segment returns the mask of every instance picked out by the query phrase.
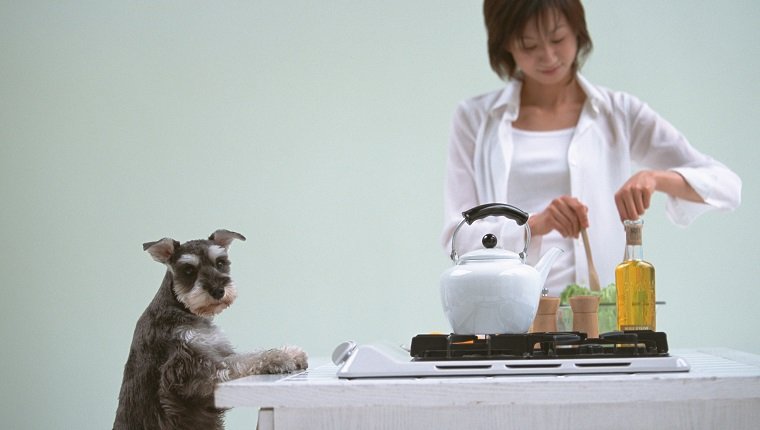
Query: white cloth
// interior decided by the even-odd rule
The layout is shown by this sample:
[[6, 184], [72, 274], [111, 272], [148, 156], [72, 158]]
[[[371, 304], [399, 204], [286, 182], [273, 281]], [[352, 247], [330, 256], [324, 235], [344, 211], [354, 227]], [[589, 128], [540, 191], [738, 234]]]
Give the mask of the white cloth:
[[[513, 128], [513, 143], [512, 159], [507, 161], [510, 165], [510, 173], [507, 193], [513, 202], [519, 202], [519, 208], [531, 214], [544, 210], [548, 202], [557, 196], [571, 194], [570, 183], [570, 173], [567, 156], [574, 128], [552, 131], [529, 131]], [[566, 251], [555, 260], [547, 279], [547, 285], [566, 285], [575, 282], [575, 256], [572, 238], [564, 238], [556, 231], [552, 231], [542, 237], [543, 249], [557, 247]]]
[[[711, 209], [734, 210], [741, 202], [741, 179], [721, 163], [694, 149], [681, 133], [644, 103], [631, 95], [592, 85], [579, 73], [578, 81], [587, 98], [567, 153], [570, 176], [570, 193], [589, 207], [589, 236], [596, 266], [603, 286], [614, 281], [614, 268], [621, 260], [624, 247], [624, 233], [614, 201], [614, 194], [631, 175], [636, 167], [675, 171], [681, 174], [703, 199], [705, 204], [669, 197], [665, 206], [669, 219], [677, 225], [686, 226], [701, 214]], [[513, 149], [512, 123], [519, 115], [521, 81], [511, 79], [503, 89], [469, 99], [460, 103], [454, 115], [448, 155], [444, 202], [444, 225], [442, 239], [447, 255], [451, 247], [450, 238], [464, 211], [480, 204], [495, 202], [505, 202], [520, 207], [507, 193]], [[457, 236], [457, 249], [460, 255], [467, 250], [480, 247], [480, 238], [487, 232], [501, 231], [503, 248], [521, 250], [523, 246], [523, 232], [509, 223], [490, 217], [462, 228]], [[530, 244], [527, 262], [533, 265], [544, 252], [541, 236], [534, 236]], [[585, 258], [575, 258], [575, 282], [587, 285], [588, 273]], [[574, 240], [574, 255], [583, 255], [582, 244]], [[565, 285], [548, 285], [554, 296]]]

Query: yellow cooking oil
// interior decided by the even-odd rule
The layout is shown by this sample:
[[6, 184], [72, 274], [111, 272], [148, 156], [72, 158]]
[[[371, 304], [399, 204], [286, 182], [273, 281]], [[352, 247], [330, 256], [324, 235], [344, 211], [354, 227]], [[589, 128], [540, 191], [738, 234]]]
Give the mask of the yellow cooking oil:
[[638, 260], [629, 260], [618, 265], [615, 272], [617, 295], [617, 324], [619, 330], [656, 330], [655, 281], [655, 273], [654, 266], [646, 261]]

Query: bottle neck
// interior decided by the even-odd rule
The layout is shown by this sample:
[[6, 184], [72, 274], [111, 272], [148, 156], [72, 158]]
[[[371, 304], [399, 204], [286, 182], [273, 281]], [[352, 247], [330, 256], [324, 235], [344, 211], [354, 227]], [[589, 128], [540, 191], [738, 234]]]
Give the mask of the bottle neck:
[[642, 245], [638, 244], [638, 245], [627, 244], [626, 246], [624, 260], [628, 261], [631, 260], [643, 260], [643, 249]]

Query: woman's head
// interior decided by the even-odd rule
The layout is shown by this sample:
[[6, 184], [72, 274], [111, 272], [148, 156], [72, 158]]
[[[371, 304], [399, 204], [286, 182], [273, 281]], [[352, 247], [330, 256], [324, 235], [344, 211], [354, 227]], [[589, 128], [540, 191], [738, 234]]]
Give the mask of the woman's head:
[[578, 69], [592, 49], [592, 42], [587, 29], [584, 10], [580, 0], [485, 0], [483, 9], [488, 39], [488, 50], [491, 67], [499, 76], [505, 79], [514, 77], [519, 69], [515, 57], [524, 54], [534, 47], [537, 38], [546, 35], [550, 44], [554, 43], [552, 36], [558, 22], [565, 22], [568, 28], [564, 32], [569, 31], [574, 39], [576, 50], [570, 66], [573, 73]]

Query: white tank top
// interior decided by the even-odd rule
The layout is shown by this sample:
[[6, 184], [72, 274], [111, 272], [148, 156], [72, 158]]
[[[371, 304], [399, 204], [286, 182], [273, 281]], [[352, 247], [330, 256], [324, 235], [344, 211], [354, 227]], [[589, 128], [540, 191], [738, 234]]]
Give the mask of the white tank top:
[[[568, 161], [568, 150], [575, 128], [552, 131], [527, 131], [513, 128], [513, 139], [514, 143], [508, 187], [509, 203], [531, 214], [543, 211], [554, 198], [570, 194], [570, 181]], [[551, 296], [558, 296], [567, 285], [575, 282], [575, 259], [573, 242], [575, 238], [564, 238], [555, 230], [543, 236], [541, 250], [542, 256], [549, 248], [557, 246], [565, 251], [556, 261], [549, 273], [546, 284]], [[529, 255], [529, 263], [534, 264], [541, 255]]]

